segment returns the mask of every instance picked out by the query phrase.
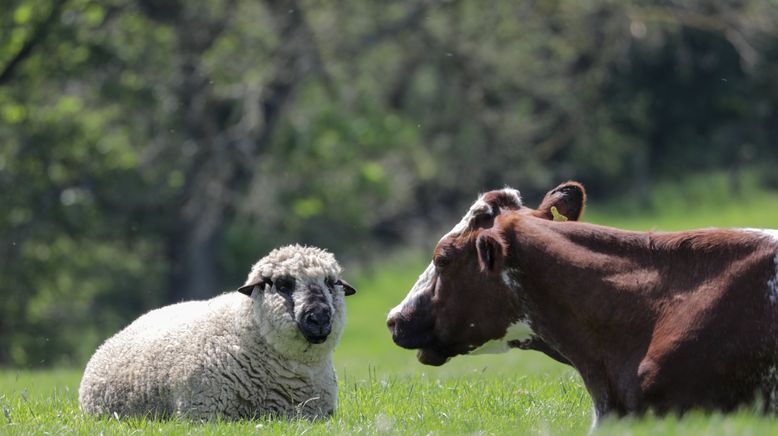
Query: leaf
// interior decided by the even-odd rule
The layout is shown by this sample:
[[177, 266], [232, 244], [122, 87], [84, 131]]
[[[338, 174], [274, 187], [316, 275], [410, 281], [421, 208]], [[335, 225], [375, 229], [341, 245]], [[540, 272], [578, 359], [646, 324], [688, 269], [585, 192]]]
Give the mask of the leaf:
[[372, 183], [380, 183], [385, 177], [385, 172], [381, 165], [374, 162], [365, 164], [362, 168], [362, 174], [364, 178], [368, 181]]
[[84, 16], [85, 20], [90, 26], [94, 26], [99, 25], [103, 21], [105, 16], [105, 12], [104, 8], [96, 4], [90, 4], [84, 12]]
[[27, 4], [23, 4], [18, 7], [14, 12], [14, 19], [15, 23], [22, 25], [28, 23], [32, 16], [32, 9], [31, 5]]
[[319, 215], [323, 212], [324, 204], [319, 198], [313, 197], [309, 197], [305, 198], [301, 198], [294, 202], [293, 207], [295, 214], [299, 217], [305, 219]]

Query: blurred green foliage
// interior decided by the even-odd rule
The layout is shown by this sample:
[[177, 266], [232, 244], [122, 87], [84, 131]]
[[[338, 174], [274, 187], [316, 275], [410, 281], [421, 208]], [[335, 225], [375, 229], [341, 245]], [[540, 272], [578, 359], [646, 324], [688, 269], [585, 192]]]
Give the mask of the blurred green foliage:
[[691, 207], [688, 203], [656, 205], [652, 192], [685, 183], [685, 175], [716, 170], [724, 189], [702, 181], [696, 189], [728, 198], [777, 188], [778, 132], [778, 10], [771, 1], [525, 1], [413, 0], [406, 2], [231, 0], [185, 2], [178, 0], [7, 0], [0, 8], [0, 267], [0, 365], [29, 366], [82, 363], [101, 339], [150, 307], [190, 298], [204, 298], [240, 285], [252, 262], [277, 245], [294, 241], [327, 247], [346, 263], [378, 263], [399, 246], [429, 246], [480, 191], [512, 184], [532, 199], [566, 178], [582, 180], [594, 198], [617, 198], [631, 210]]

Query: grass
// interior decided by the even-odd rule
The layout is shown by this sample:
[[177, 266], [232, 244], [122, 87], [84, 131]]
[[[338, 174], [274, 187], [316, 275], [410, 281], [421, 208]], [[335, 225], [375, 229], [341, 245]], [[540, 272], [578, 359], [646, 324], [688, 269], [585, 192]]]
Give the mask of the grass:
[[572, 372], [560, 377], [548, 378], [518, 375], [510, 378], [487, 375], [441, 378], [420, 374], [405, 376], [381, 375], [371, 370], [364, 378], [341, 377], [340, 406], [337, 415], [329, 420], [312, 423], [305, 421], [258, 420], [254, 421], [194, 423], [183, 420], [159, 421], [140, 419], [96, 419], [82, 415], [78, 410], [76, 389], [80, 374], [76, 371], [32, 372], [4, 372], [0, 378], [0, 402], [4, 411], [4, 425], [0, 427], [1, 434], [82, 434], [115, 433], [216, 434], [250, 433], [258, 430], [272, 434], [301, 434], [398, 433], [423, 434], [434, 432], [445, 434], [482, 432], [492, 434], [539, 432], [550, 431], [556, 433], [585, 433], [590, 421], [588, 396]]
[[[41, 371], [0, 370], [0, 434], [225, 434], [255, 433], [280, 434], [352, 434], [356, 433], [449, 434], [587, 434], [591, 420], [591, 401], [575, 371], [535, 352], [517, 351], [495, 356], [458, 357], [440, 368], [422, 366], [416, 361], [414, 353], [394, 346], [384, 325], [385, 315], [405, 294], [427, 263], [428, 252], [397, 253], [373, 270], [352, 271], [349, 277], [360, 293], [348, 299], [349, 320], [335, 358], [340, 384], [339, 410], [334, 418], [321, 422], [267, 420], [197, 423], [180, 420], [160, 421], [141, 419], [97, 419], [81, 415], [76, 399], [81, 369]], [[635, 212], [628, 200], [602, 205], [594, 203], [585, 217], [587, 221], [641, 230], [670, 230], [709, 226], [767, 227], [778, 228], [778, 193], [762, 191], [747, 184], [743, 194], [735, 195], [729, 191], [722, 177], [693, 179], [680, 190], [672, 185], [660, 186], [652, 199], [652, 208], [647, 212]], [[726, 415], [693, 413], [681, 417], [647, 417], [604, 422], [595, 433], [604, 435], [695, 434], [742, 435], [775, 433], [776, 418], [762, 416], [746, 408], [738, 413]]]

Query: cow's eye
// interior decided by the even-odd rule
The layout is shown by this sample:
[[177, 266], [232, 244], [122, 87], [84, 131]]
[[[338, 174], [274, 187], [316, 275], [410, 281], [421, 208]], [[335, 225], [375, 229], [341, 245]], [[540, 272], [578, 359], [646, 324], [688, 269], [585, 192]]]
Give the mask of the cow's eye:
[[443, 256], [438, 256], [433, 259], [433, 263], [436, 268], [440, 269], [445, 267], [449, 263], [449, 259], [447, 257]]
[[275, 281], [276, 290], [280, 293], [285, 294], [289, 294], [293, 293], [295, 286], [295, 282], [293, 278], [289, 277], [281, 277]]

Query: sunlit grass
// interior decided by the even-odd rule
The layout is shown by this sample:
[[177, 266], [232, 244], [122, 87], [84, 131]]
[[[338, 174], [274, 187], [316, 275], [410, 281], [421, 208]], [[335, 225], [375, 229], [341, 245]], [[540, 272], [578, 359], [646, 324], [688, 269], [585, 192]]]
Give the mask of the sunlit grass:
[[[192, 422], [182, 419], [162, 421], [139, 418], [125, 419], [107, 418], [97, 419], [81, 414], [77, 404], [77, 389], [80, 371], [0, 372], [0, 407], [3, 411], [0, 434], [113, 434], [158, 433], [178, 435], [245, 434], [260, 432], [264, 434], [372, 434], [383, 433], [408, 434], [586, 434], [591, 422], [591, 402], [578, 377], [570, 370], [554, 375], [535, 373], [527, 375], [499, 376], [487, 373], [463, 376], [433, 377], [429, 373], [398, 376], [366, 368], [363, 377], [340, 377], [340, 407], [333, 418], [318, 422], [275, 420]], [[681, 418], [676, 416], [604, 421], [595, 433], [607, 435], [631, 434], [636, 435], [669, 434], [751, 435], [772, 434], [778, 421], [746, 410], [730, 415], [691, 413]]]
[[552, 431], [557, 432], [583, 432], [589, 424], [590, 401], [573, 372], [557, 377], [533, 377], [529, 376], [499, 377], [491, 376], [438, 378], [423, 374], [399, 377], [370, 369], [363, 378], [342, 377], [340, 381], [340, 408], [332, 419], [312, 423], [307, 421], [261, 420], [250, 421], [194, 423], [179, 419], [164, 421], [141, 419], [96, 419], [82, 415], [78, 410], [77, 395], [78, 371], [21, 373], [10, 372], [0, 373], [0, 404], [4, 411], [3, 424], [0, 428], [2, 434], [51, 432], [57, 434], [75, 433], [92, 434], [98, 433], [163, 432], [167, 434], [214, 434], [247, 433], [259, 430], [270, 434], [331, 433], [380, 433], [384, 432], [422, 434], [434, 431], [445, 433], [465, 433], [482, 432], [491, 433]]

